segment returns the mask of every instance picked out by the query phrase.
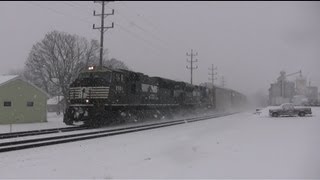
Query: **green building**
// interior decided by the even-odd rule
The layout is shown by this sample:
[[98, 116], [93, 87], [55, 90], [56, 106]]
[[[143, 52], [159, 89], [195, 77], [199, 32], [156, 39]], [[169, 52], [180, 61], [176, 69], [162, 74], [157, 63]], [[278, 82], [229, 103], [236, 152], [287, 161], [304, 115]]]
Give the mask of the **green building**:
[[39, 122], [47, 122], [47, 104], [48, 94], [43, 91], [39, 88], [32, 84], [20, 78], [19, 76], [6, 75], [4, 76], [0, 76], [0, 124], [28, 123]]

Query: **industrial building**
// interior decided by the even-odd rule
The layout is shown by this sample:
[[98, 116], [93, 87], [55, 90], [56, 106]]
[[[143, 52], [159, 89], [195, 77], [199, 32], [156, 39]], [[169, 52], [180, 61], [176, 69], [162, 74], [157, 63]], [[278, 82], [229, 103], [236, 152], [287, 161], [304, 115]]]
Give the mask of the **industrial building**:
[[5, 76], [0, 76], [0, 124], [26, 123], [39, 122], [47, 122], [47, 104], [48, 94], [43, 91], [34, 85], [24, 80], [18, 76], [7, 75]]
[[[318, 87], [312, 86], [311, 85], [307, 86], [307, 81], [305, 77], [303, 77], [301, 71], [293, 73], [287, 75], [284, 71], [281, 71], [276, 83], [271, 84], [269, 90], [269, 104], [272, 105], [279, 105], [285, 103], [293, 103], [297, 105], [307, 104], [314, 105], [312, 104], [317, 104], [319, 102], [318, 95]], [[299, 72], [300, 74], [296, 79], [295, 83], [287, 80], [287, 77], [290, 76], [298, 74]]]
[[295, 86], [294, 82], [291, 82], [286, 79], [287, 74], [283, 71], [281, 71], [276, 83], [271, 84], [271, 86], [269, 89], [269, 101], [270, 105], [279, 105], [285, 103], [289, 103], [295, 94]]

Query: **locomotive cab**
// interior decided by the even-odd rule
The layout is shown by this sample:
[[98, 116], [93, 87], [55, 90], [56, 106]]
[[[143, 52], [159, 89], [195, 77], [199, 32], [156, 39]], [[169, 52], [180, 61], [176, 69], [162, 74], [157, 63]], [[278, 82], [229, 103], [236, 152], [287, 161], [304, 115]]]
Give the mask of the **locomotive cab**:
[[[70, 105], [75, 104], [79, 104], [88, 103], [88, 100], [103, 100], [108, 99], [109, 93], [109, 89], [112, 83], [112, 72], [111, 70], [106, 68], [102, 69], [97, 69], [97, 70], [90, 67], [88, 69], [81, 72], [76, 80], [70, 85], [69, 94], [69, 101]], [[93, 104], [96, 101], [92, 101]]]
[[98, 72], [84, 72], [80, 73], [78, 77], [74, 83], [74, 84], [78, 84], [82, 86], [110, 86], [112, 79], [111, 80], [112, 73], [107, 71], [104, 72], [100, 71], [102, 72], [96, 71]]

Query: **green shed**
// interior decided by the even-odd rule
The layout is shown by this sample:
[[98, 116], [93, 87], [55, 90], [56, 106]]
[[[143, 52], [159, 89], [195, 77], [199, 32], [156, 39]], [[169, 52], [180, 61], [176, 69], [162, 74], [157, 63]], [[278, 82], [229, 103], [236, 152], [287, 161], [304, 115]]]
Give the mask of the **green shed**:
[[24, 80], [18, 76], [6, 75], [2, 75], [4, 76], [0, 76], [0, 124], [28, 123], [39, 122], [47, 122], [47, 104], [48, 94], [39, 88], [32, 84]]

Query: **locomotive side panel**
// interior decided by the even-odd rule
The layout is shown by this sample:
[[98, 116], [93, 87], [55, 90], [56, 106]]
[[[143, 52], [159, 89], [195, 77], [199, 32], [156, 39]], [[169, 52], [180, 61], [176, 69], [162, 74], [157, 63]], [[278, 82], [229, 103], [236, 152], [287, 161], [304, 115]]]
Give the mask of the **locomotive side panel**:
[[220, 111], [224, 111], [231, 107], [232, 107], [231, 97], [232, 93], [228, 90], [223, 88], [217, 87], [216, 86], [215, 91], [216, 109]]
[[177, 103], [174, 100], [174, 90], [175, 82], [173, 81], [167, 80], [162, 78], [156, 77], [159, 83], [159, 94], [160, 104], [162, 104], [173, 105]]

